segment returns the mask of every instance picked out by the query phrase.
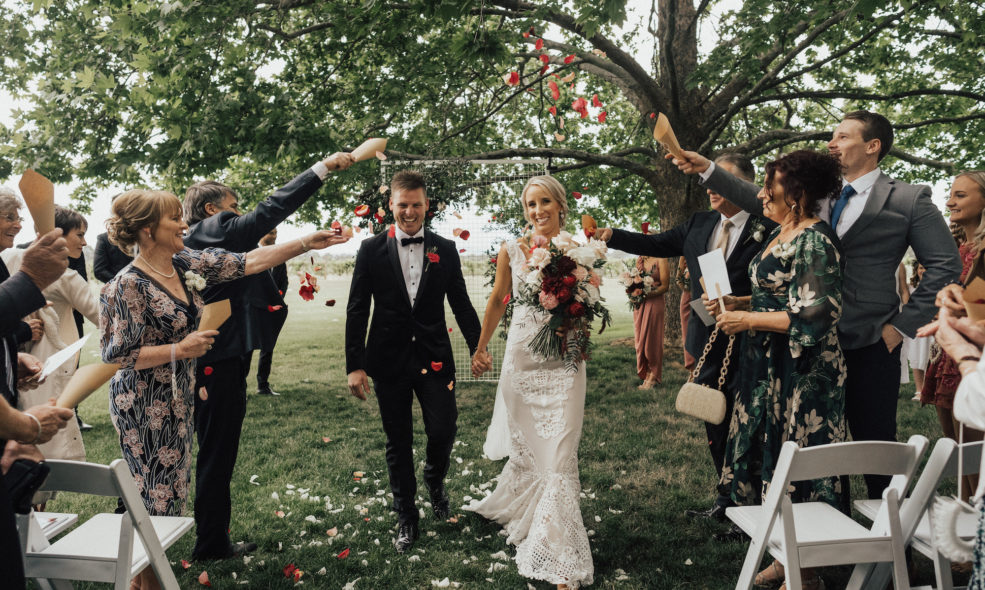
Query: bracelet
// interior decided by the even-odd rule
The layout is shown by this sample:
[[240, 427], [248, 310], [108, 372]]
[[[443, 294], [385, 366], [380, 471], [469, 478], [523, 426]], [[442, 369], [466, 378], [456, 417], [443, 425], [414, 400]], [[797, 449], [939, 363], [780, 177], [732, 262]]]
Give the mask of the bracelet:
[[28, 416], [34, 420], [37, 426], [37, 432], [36, 436], [34, 440], [30, 442], [22, 441], [17, 441], [18, 443], [28, 445], [35, 445], [40, 443], [43, 433], [43, 429], [40, 421], [37, 417], [30, 413], [24, 412], [24, 414]]
[[959, 359], [959, 362], [971, 361], [975, 362], [979, 362], [982, 358], [978, 355], [966, 355]]
[[304, 238], [299, 238], [299, 241], [303, 249], [303, 252], [308, 252], [309, 250], [308, 246], [305, 243], [303, 239]]

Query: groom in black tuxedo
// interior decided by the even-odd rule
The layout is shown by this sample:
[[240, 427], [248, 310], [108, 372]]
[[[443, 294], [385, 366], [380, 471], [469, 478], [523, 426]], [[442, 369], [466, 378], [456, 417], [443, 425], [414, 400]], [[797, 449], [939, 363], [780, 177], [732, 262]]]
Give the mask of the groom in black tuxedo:
[[[389, 205], [397, 226], [363, 242], [357, 255], [348, 300], [345, 346], [349, 389], [353, 396], [365, 400], [369, 390], [368, 376], [373, 378], [386, 438], [386, 459], [399, 527], [395, 545], [398, 552], [405, 552], [419, 536], [413, 449], [412, 403], [415, 393], [421, 406], [428, 441], [423, 476], [435, 515], [442, 520], [449, 516], [449, 500], [443, 485], [456, 432], [455, 367], [445, 316], [444, 300], [446, 296], [471, 353], [475, 354], [481, 326], [467, 292], [455, 243], [423, 229], [429, 206], [423, 177], [415, 171], [400, 171], [391, 180]], [[367, 341], [366, 332], [372, 300], [374, 310]]]

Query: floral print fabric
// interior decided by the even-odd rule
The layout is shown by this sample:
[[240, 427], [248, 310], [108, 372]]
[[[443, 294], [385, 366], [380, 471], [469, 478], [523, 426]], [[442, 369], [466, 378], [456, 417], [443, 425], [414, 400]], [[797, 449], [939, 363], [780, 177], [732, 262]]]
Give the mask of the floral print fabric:
[[[193, 429], [192, 414], [194, 406], [193, 391], [195, 359], [175, 360], [176, 391], [172, 389], [172, 366], [170, 362], [143, 370], [134, 370], [141, 347], [177, 343], [196, 329], [203, 306], [201, 291], [185, 285], [187, 304], [173, 296], [152, 278], [131, 264], [102, 288], [100, 300], [100, 325], [102, 358], [105, 363], [119, 363], [121, 368], [110, 382], [110, 415], [119, 436], [123, 456], [150, 515], [180, 515], [184, 510], [189, 486]], [[173, 256], [173, 265], [181, 277], [189, 270], [200, 275], [210, 284], [237, 279], [245, 275], [245, 256], [216, 249], [197, 251], [187, 249]]]
[[[753, 260], [749, 270], [752, 281], [751, 311], [756, 312], [786, 311], [790, 319], [789, 333], [749, 331], [741, 355], [740, 387], [732, 416], [721, 483], [739, 506], [758, 504], [768, 488], [783, 443], [791, 439], [803, 447], [846, 441], [844, 381], [845, 363], [837, 335], [837, 324], [842, 312], [842, 271], [833, 233], [826, 224], [819, 223], [809, 227], [787, 244], [779, 243]], [[796, 501], [824, 501], [839, 506], [840, 484], [838, 478], [795, 483], [792, 498]], [[779, 231], [777, 227], [765, 244], [770, 244]]]

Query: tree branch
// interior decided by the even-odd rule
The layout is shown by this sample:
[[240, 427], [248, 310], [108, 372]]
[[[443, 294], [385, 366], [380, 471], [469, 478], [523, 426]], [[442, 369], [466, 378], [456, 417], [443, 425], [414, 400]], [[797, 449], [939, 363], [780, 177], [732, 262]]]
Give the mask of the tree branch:
[[260, 23], [256, 23], [256, 28], [268, 31], [286, 40], [292, 40], [316, 31], [334, 27], [334, 24], [329, 22], [323, 22], [303, 28], [293, 32], [287, 32], [277, 27]]
[[952, 162], [943, 161], [920, 157], [901, 150], [895, 147], [889, 151], [889, 154], [894, 156], [902, 160], [912, 164], [926, 166], [943, 170], [949, 173], [953, 173], [956, 165]]
[[889, 94], [878, 94], [864, 91], [860, 89], [854, 89], [823, 91], [803, 91], [765, 95], [749, 100], [746, 106], [783, 100], [807, 98], [812, 99], [832, 99], [843, 98], [859, 100], [889, 101], [918, 96], [952, 96], [968, 98], [981, 102], [985, 102], [985, 95], [963, 90], [935, 88], [921, 88]]
[[985, 119], [985, 113], [976, 113], [968, 115], [956, 117], [944, 117], [929, 119], [914, 123], [893, 125], [895, 130], [901, 130], [918, 128], [934, 124], [938, 124], [955, 123], [981, 119]]

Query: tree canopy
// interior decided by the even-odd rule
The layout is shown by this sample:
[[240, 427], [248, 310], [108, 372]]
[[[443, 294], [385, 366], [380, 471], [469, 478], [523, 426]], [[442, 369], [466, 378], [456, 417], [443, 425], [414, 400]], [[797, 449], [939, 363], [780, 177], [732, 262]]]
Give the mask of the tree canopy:
[[[0, 85], [31, 103], [0, 136], [7, 174], [29, 164], [58, 181], [82, 179], [81, 198], [103, 183], [155, 183], [179, 191], [197, 178], [221, 176], [259, 194], [328, 152], [355, 147], [365, 136], [388, 136], [390, 158], [447, 158], [548, 157], [568, 189], [593, 197], [599, 221], [676, 223], [706, 204], [702, 189], [661, 160], [661, 150], [651, 136], [655, 113], [665, 112], [683, 145], [709, 155], [732, 150], [766, 158], [796, 146], [820, 147], [844, 111], [865, 107], [885, 114], [897, 125], [897, 142], [887, 166], [907, 179], [936, 180], [961, 168], [980, 166], [980, 137], [985, 136], [984, 11], [981, 1], [905, 0], [834, 0], [820, 4], [752, 0], [720, 6], [715, 0], [652, 0], [648, 18], [625, 28], [626, 0], [475, 1], [437, 0], [228, 0], [213, 2], [185, 0], [35, 0], [3, 4], [0, 25], [8, 39]], [[372, 193], [377, 171], [367, 167], [333, 178], [320, 206], [339, 210]], [[656, 47], [652, 62], [639, 61], [633, 42], [652, 37]], [[320, 216], [316, 203], [303, 210], [310, 220]], [[703, 42], [700, 32], [713, 28], [712, 42]]]

